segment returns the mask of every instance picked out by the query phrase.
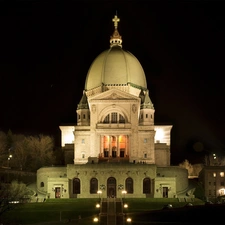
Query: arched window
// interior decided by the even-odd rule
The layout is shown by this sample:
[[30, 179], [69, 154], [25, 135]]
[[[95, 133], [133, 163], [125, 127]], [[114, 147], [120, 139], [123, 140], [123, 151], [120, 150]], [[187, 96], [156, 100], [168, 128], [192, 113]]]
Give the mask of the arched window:
[[76, 178], [74, 178], [73, 181], [73, 194], [80, 194], [80, 179]]
[[90, 194], [96, 194], [98, 190], [98, 180], [95, 178], [91, 178], [90, 183]]
[[40, 185], [40, 187], [44, 187], [44, 182], [41, 182]]
[[151, 192], [151, 182], [150, 178], [145, 178], [143, 181], [143, 194], [150, 194]]
[[125, 123], [125, 119], [124, 116], [116, 112], [113, 112], [109, 114], [104, 118], [103, 123]]
[[133, 179], [129, 177], [129, 178], [126, 179], [125, 184], [125, 190], [126, 190], [128, 194], [132, 194], [133, 192]]

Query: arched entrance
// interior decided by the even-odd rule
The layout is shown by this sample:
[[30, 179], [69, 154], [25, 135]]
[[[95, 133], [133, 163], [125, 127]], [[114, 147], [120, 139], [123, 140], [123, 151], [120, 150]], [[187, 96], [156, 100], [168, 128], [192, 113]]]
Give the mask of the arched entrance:
[[116, 190], [116, 179], [114, 177], [110, 177], [109, 179], [108, 177], [107, 184], [107, 196], [110, 197], [116, 197], [116, 193], [117, 195]]

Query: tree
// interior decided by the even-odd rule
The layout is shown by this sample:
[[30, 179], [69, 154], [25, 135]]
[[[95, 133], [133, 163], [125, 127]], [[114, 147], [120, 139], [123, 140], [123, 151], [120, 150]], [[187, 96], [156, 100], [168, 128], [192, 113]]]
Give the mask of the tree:
[[6, 165], [7, 163], [8, 156], [7, 149], [7, 136], [4, 132], [0, 131], [0, 165], [4, 166], [8, 166]]
[[16, 181], [13, 181], [9, 184], [4, 183], [0, 183], [0, 216], [5, 212], [14, 208], [17, 204], [13, 204], [16, 202], [14, 201], [22, 202], [22, 201], [24, 198], [25, 195], [26, 197], [29, 193], [29, 191], [25, 184], [21, 182], [19, 182], [15, 180]]
[[[0, 165], [5, 166], [9, 166], [9, 163], [11, 168], [30, 171], [35, 171], [43, 166], [50, 166], [56, 162], [56, 158], [53, 153], [54, 153], [54, 139], [50, 136], [45, 136], [41, 134], [36, 136], [27, 136], [20, 134], [14, 134], [10, 131], [6, 134], [0, 131]], [[9, 154], [11, 156], [9, 159]]]
[[188, 170], [188, 175], [191, 176], [198, 176], [200, 171], [202, 170], [203, 166], [202, 164], [195, 164], [193, 165], [186, 159], [181, 163], [178, 165], [182, 168], [184, 168]]
[[30, 152], [30, 155], [33, 161], [32, 160], [32, 165], [31, 169], [33, 170], [37, 170], [39, 168], [43, 166], [49, 166], [53, 164], [55, 160], [55, 159], [53, 156], [54, 143], [54, 139], [53, 138], [49, 136], [40, 135], [38, 136], [31, 136], [26, 139], [28, 143]]
[[182, 168], [184, 168], [188, 170], [188, 174], [189, 176], [192, 175], [193, 171], [193, 167], [186, 158], [181, 164], [180, 162], [179, 166]]
[[13, 157], [12, 162], [13, 160], [14, 164], [16, 163], [20, 170], [24, 170], [23, 169], [28, 167], [28, 164], [30, 159], [30, 155], [29, 142], [28, 142], [26, 137], [21, 135], [16, 135], [18, 136], [14, 136], [14, 146]]

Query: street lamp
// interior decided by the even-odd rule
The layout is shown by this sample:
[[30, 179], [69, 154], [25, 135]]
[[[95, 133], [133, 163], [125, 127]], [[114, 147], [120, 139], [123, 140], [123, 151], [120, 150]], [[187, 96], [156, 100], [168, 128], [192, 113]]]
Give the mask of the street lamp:
[[132, 219], [131, 218], [127, 218], [126, 221], [127, 223], [131, 223], [132, 221]]
[[97, 194], [99, 194], [99, 202], [101, 199], [100, 194], [101, 196], [102, 192], [103, 191], [99, 190], [98, 189]]
[[122, 191], [123, 196], [123, 200], [125, 200], [125, 196], [127, 193], [127, 191], [125, 190]]
[[94, 217], [93, 219], [93, 223], [94, 221], [95, 223], [99, 221], [98, 217]]
[[124, 219], [125, 217], [124, 221], [126, 221], [127, 217], [126, 219], [127, 215], [126, 217], [126, 213], [128, 206], [128, 204], [124, 204], [123, 208], [124, 206]]
[[10, 160], [12, 159], [12, 155], [11, 153], [8, 157], [8, 167], [10, 167]]

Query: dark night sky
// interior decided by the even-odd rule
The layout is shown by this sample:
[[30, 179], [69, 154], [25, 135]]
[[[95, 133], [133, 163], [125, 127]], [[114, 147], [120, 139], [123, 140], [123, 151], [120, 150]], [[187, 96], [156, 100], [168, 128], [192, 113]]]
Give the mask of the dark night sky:
[[[109, 38], [113, 31], [113, 24], [111, 20], [116, 11], [121, 21], [119, 25], [119, 31], [123, 39], [123, 48], [134, 54], [143, 66], [146, 76], [151, 99], [155, 107], [155, 123], [160, 124], [164, 123], [173, 125], [171, 142], [172, 164], [180, 163], [186, 158], [192, 163], [201, 162], [201, 158], [204, 152], [211, 151], [225, 152], [225, 134], [224, 130], [225, 120], [225, 112], [224, 99], [225, 95], [224, 72], [225, 28], [225, 2], [221, 1], [61, 1], [35, 1], [0, 2], [0, 99], [1, 103], [0, 120], [0, 130], [7, 132], [10, 128], [13, 133], [36, 134], [44, 134], [53, 135], [58, 141], [60, 134], [58, 126], [63, 123], [76, 123], [76, 107], [81, 97], [87, 72], [92, 61], [103, 51], [109, 48]], [[192, 146], [199, 141], [203, 144], [203, 152], [197, 152]]]

